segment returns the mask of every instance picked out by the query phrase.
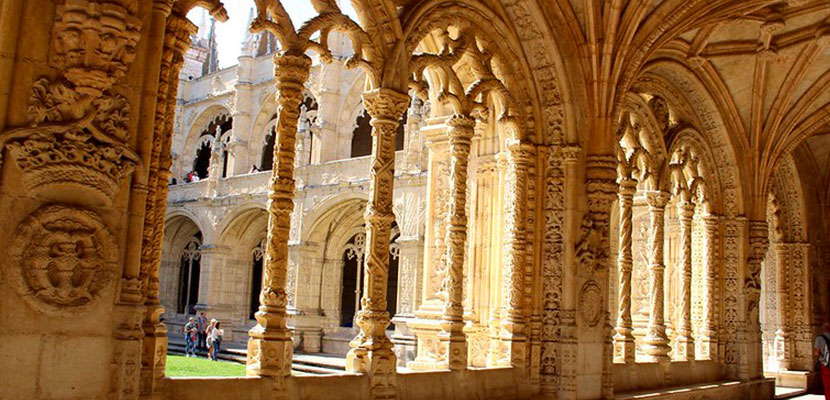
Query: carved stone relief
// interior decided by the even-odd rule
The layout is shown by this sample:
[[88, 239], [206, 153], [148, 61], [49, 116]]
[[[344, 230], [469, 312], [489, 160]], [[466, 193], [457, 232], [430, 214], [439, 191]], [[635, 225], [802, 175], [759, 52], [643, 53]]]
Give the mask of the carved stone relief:
[[115, 241], [103, 222], [92, 212], [81, 208], [59, 205], [47, 205], [34, 212], [17, 226], [7, 254], [8, 269], [15, 279], [15, 289], [33, 307], [40, 311], [50, 313], [75, 314], [83, 311], [100, 299], [101, 295], [114, 281], [118, 256]]

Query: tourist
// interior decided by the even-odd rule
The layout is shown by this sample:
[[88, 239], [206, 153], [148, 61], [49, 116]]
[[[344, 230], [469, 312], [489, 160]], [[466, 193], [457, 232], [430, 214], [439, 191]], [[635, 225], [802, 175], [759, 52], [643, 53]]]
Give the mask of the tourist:
[[185, 337], [186, 351], [186, 357], [196, 357], [195, 349], [196, 345], [196, 336], [197, 328], [196, 323], [193, 317], [189, 317], [189, 322], [185, 325], [183, 329]]
[[197, 319], [197, 328], [198, 338], [197, 349], [202, 350], [207, 350], [206, 342], [207, 336], [207, 332], [206, 332], [208, 321], [206, 315], [204, 311], [202, 311]]
[[209, 340], [211, 344], [212, 350], [210, 354], [213, 361], [217, 361], [218, 354], [221, 350], [221, 344], [223, 337], [223, 330], [221, 327], [221, 322], [216, 320], [212, 320], [212, 327]]
[[823, 324], [824, 332], [815, 339], [813, 353], [818, 359], [818, 365], [823, 386], [825, 400], [830, 400], [830, 320], [828, 320]]
[[191, 171], [186, 174], [184, 179], [186, 184], [192, 182], [193, 175], [193, 171]]

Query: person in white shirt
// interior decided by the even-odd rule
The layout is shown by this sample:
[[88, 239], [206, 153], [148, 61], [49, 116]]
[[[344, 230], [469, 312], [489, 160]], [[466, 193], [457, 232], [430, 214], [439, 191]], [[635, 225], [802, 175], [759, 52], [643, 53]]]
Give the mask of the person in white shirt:
[[217, 361], [218, 354], [221, 350], [221, 344], [223, 337], [223, 330], [221, 327], [221, 321], [212, 320], [212, 328], [210, 331], [210, 340], [212, 349], [211, 356], [212, 360]]

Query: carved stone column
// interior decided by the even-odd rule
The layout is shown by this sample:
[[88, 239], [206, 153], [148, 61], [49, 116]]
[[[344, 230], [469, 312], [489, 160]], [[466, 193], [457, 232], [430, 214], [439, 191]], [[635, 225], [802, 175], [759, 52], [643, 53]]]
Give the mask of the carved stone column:
[[[777, 321], [777, 327], [774, 340], [775, 346], [775, 355], [779, 370], [789, 370], [792, 357], [792, 347], [789, 316], [792, 310], [789, 303], [790, 291], [790, 263], [788, 251], [788, 244], [779, 242], [772, 245], [776, 257], [777, 275], [777, 288], [775, 288], [777, 297], [778, 305], [777, 311], [778, 315], [773, 319]], [[768, 290], [773, 290], [773, 288], [768, 288]]]
[[718, 346], [716, 312], [716, 290], [718, 271], [718, 259], [717, 242], [720, 231], [719, 220], [717, 216], [708, 215], [703, 218], [705, 230], [705, 247], [703, 299], [703, 316], [702, 327], [700, 331], [701, 335], [699, 339], [701, 358], [705, 360], [717, 360]]
[[277, 136], [274, 149], [272, 177], [269, 182], [268, 199], [268, 220], [266, 252], [263, 268], [263, 285], [260, 297], [260, 308], [255, 314], [257, 325], [249, 331], [247, 359], [247, 374], [274, 378], [276, 391], [284, 391], [286, 377], [290, 376], [292, 353], [291, 331], [287, 327], [287, 298], [288, 242], [290, 234], [291, 214], [294, 208], [294, 158], [299, 106], [302, 100], [303, 85], [309, 76], [311, 59], [304, 54], [280, 53], [274, 57], [278, 107]]
[[[161, 264], [161, 244], [163, 236], [165, 213], [171, 165], [170, 144], [173, 134], [173, 118], [178, 89], [178, 76], [184, 59], [184, 55], [190, 44], [190, 36], [194, 27], [186, 18], [179, 15], [171, 15], [173, 0], [164, 0], [154, 2], [154, 22], [163, 15], [170, 17], [161, 18], [164, 34], [154, 126], [153, 146], [151, 158], [157, 160], [154, 169], [151, 161], [151, 179], [147, 182], [155, 196], [147, 198], [141, 259], [142, 270], [146, 270], [147, 289], [145, 295], [146, 310], [142, 326], [144, 332], [140, 387], [142, 396], [151, 396], [165, 374], [167, 346], [167, 328], [160, 320], [160, 315], [165, 312], [159, 301], [159, 271]], [[153, 180], [152, 174], [155, 170], [157, 174]]]
[[586, 170], [585, 174], [588, 214], [582, 220], [582, 236], [575, 248], [575, 255], [580, 262], [577, 272], [580, 276], [576, 307], [578, 311], [578, 319], [582, 324], [579, 328], [579, 333], [573, 332], [578, 341], [580, 351], [587, 347], [595, 350], [589, 355], [582, 356], [589, 361], [577, 367], [579, 375], [601, 375], [601, 398], [609, 399], [614, 397], [613, 371], [613, 344], [608, 297], [610, 284], [609, 279], [609, 271], [611, 267], [610, 252], [610, 220], [611, 206], [618, 193], [616, 157], [603, 155], [589, 155], [586, 159]]
[[[500, 365], [501, 342], [500, 337], [500, 332], [502, 317], [501, 312], [504, 303], [503, 290], [501, 264], [505, 248], [503, 244], [504, 236], [504, 229], [494, 229], [492, 238], [493, 250], [491, 268], [489, 272], [491, 292], [489, 309], [490, 313], [488, 321], [490, 338], [488, 347], [487, 362], [487, 367], [495, 367]], [[497, 210], [494, 218], [496, 225], [502, 225], [504, 220], [507, 167], [507, 159], [506, 152], [499, 152], [496, 156], [496, 171], [493, 208]]]
[[746, 333], [743, 342], [747, 347], [744, 353], [746, 357], [742, 359], [739, 369], [739, 377], [744, 380], [760, 378], [763, 370], [762, 365], [762, 348], [759, 311], [761, 288], [761, 266], [769, 246], [769, 238], [768, 223], [764, 220], [750, 220], [749, 225], [749, 239], [750, 251], [746, 266], [746, 272], [744, 283], [744, 291], [746, 311]]
[[635, 361], [635, 341], [632, 332], [632, 324], [631, 309], [633, 256], [632, 251], [632, 233], [633, 229], [632, 220], [633, 197], [636, 192], [637, 182], [630, 179], [625, 179], [620, 182], [620, 190], [618, 197], [620, 218], [619, 223], [618, 273], [619, 285], [618, 309], [614, 340], [614, 356], [615, 362], [631, 363]]
[[396, 357], [392, 350], [393, 344], [386, 335], [386, 328], [391, 320], [386, 308], [386, 298], [389, 262], [389, 245], [391, 225], [395, 218], [392, 210], [395, 154], [394, 143], [399, 120], [409, 103], [409, 98], [406, 94], [382, 88], [363, 93], [364, 104], [371, 118], [373, 141], [370, 177], [369, 198], [365, 214], [367, 236], [361, 309], [355, 319], [360, 331], [350, 344], [352, 348], [347, 355], [346, 367], [349, 372], [364, 372], [370, 377], [372, 397], [376, 399], [395, 398], [395, 385]]
[[527, 346], [527, 333], [525, 329], [526, 323], [523, 308], [523, 288], [526, 257], [525, 252], [531, 249], [527, 239], [526, 214], [528, 212], [527, 195], [529, 180], [529, 173], [536, 161], [534, 145], [522, 143], [513, 143], [508, 146], [505, 205], [505, 234], [504, 241], [502, 293], [504, 300], [502, 305], [501, 340], [505, 348], [505, 357], [500, 362], [518, 368], [524, 368]]
[[649, 236], [650, 248], [650, 294], [649, 298], [650, 306], [648, 332], [644, 340], [646, 354], [651, 361], [669, 361], [668, 354], [670, 350], [664, 318], [664, 273], [665, 269], [664, 258], [664, 219], [665, 207], [669, 199], [669, 194], [657, 191], [646, 194], [649, 209], [650, 225]]
[[692, 225], [695, 209], [695, 204], [682, 200], [677, 204], [680, 227], [681, 260], [680, 309], [680, 314], [677, 322], [674, 357], [678, 361], [689, 361], [695, 359], [695, 353], [694, 340], [692, 336], [691, 306], [692, 278]]
[[447, 294], [439, 337], [446, 354], [446, 364], [450, 370], [459, 370], [467, 368], [467, 346], [464, 332], [463, 305], [463, 278], [467, 232], [466, 199], [468, 167], [471, 142], [474, 132], [475, 120], [469, 116], [453, 115], [448, 121], [450, 150], [449, 211], [447, 215], [447, 228], [445, 240], [447, 244], [446, 253], [447, 273], [444, 282]]

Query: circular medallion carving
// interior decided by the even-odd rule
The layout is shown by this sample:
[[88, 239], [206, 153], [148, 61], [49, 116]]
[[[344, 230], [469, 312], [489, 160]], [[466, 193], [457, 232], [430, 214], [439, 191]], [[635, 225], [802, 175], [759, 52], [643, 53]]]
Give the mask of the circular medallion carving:
[[595, 281], [591, 280], [586, 283], [582, 288], [579, 298], [580, 308], [580, 313], [583, 320], [588, 326], [593, 327], [598, 324], [602, 313], [602, 293], [599, 287]]
[[57, 205], [48, 205], [34, 212], [17, 226], [8, 254], [9, 270], [16, 277], [18, 293], [34, 307], [41, 311], [53, 313], [74, 313], [81, 312], [100, 297], [102, 291], [112, 283], [116, 271], [117, 249], [114, 240], [104, 224], [93, 212], [80, 208]]

